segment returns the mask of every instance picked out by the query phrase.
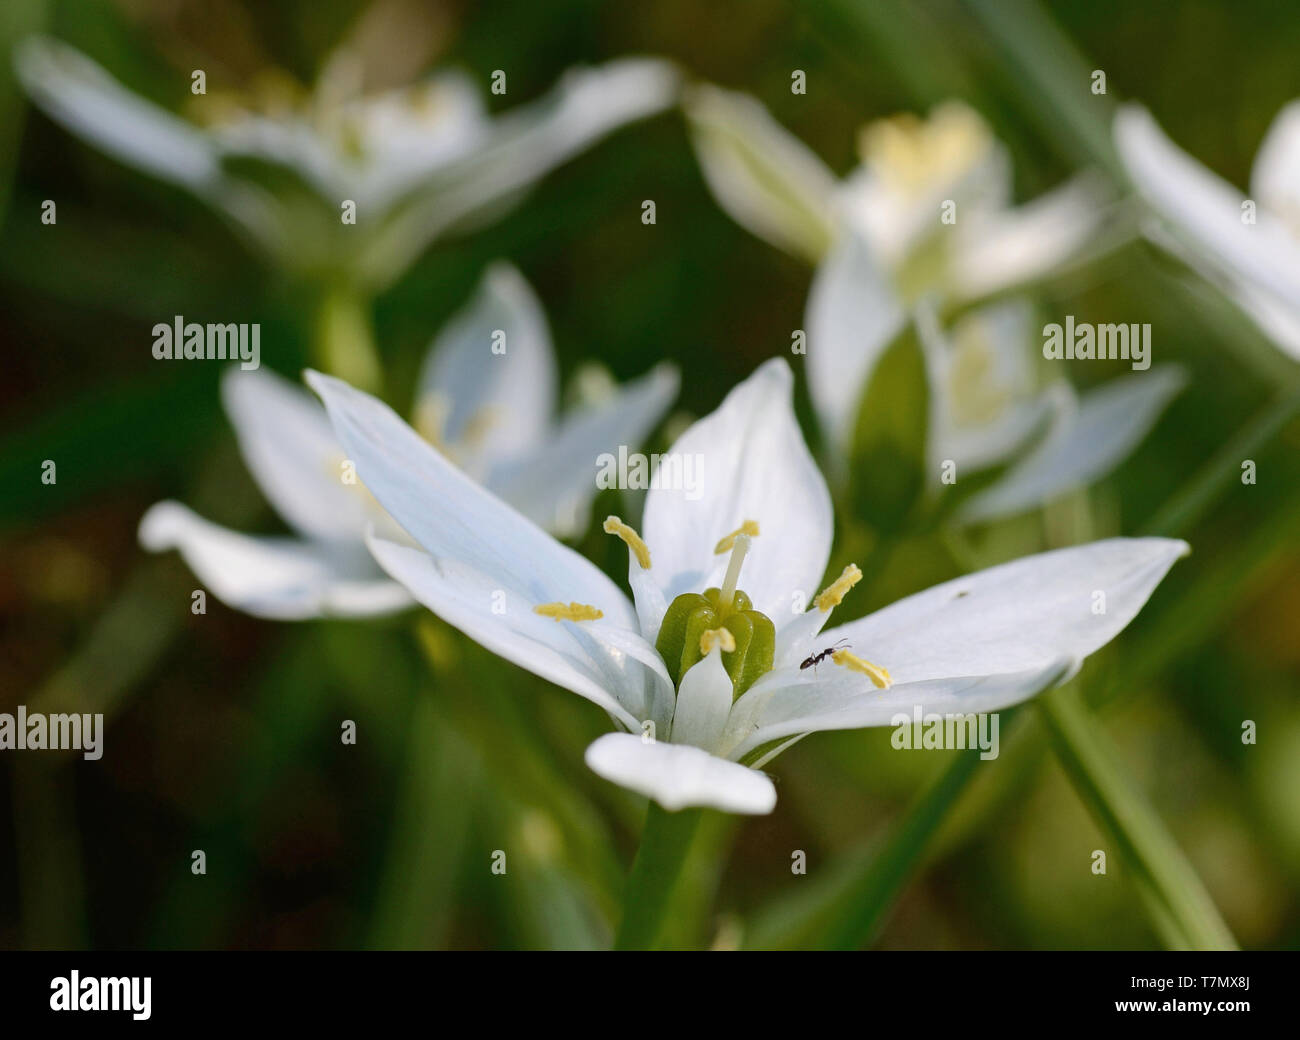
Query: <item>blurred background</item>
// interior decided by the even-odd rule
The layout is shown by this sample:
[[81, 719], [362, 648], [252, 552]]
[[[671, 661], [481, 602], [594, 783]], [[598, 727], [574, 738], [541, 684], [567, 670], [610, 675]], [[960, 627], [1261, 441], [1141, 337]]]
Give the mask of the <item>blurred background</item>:
[[[262, 364], [292, 376], [313, 359], [301, 288], [257, 257], [205, 205], [102, 154], [30, 107], [7, 60], [0, 67], [0, 328], [7, 375], [0, 387], [0, 709], [104, 711], [107, 753], [99, 763], [55, 755], [0, 755], [0, 946], [117, 948], [596, 947], [607, 944], [641, 822], [641, 802], [586, 771], [581, 751], [608, 723], [593, 706], [503, 663], [424, 613], [371, 622], [269, 623], [237, 614], [210, 597], [206, 615], [189, 613], [194, 578], [175, 555], [148, 556], [136, 544], [136, 523], [149, 504], [169, 496], [243, 530], [280, 530], [243, 466], [218, 400], [219, 363], [167, 366], [149, 356], [152, 324], [182, 313], [262, 323]], [[338, 43], [366, 26], [368, 86], [392, 86], [447, 64], [469, 73], [496, 112], [543, 94], [569, 66], [633, 54], [665, 55], [693, 77], [751, 93], [839, 173], [848, 172], [861, 123], [960, 96], [982, 112], [1014, 155], [1017, 198], [1030, 198], [1086, 167], [1116, 173], [1107, 127], [1116, 100], [1141, 99], [1182, 147], [1238, 186], [1275, 112], [1294, 95], [1300, 19], [1277, 3], [876, 2], [503, 0], [488, 4], [342, 0], [19, 0], [0, 13], [3, 53], [29, 31], [44, 31], [81, 49], [146, 98], [186, 112], [192, 68], [206, 69], [209, 92], [244, 87], [272, 69], [309, 87]], [[1132, 775], [1184, 851], [1243, 947], [1300, 946], [1300, 428], [1293, 422], [1257, 454], [1258, 485], [1228, 490], [1180, 534], [1194, 546], [1129, 630], [1085, 670], [1085, 691]], [[565, 377], [590, 358], [626, 379], [667, 358], [682, 368], [681, 417], [702, 414], [800, 328], [811, 271], [733, 224], [706, 190], [679, 111], [622, 128], [546, 177], [514, 211], [476, 232], [434, 243], [373, 305], [387, 398], [402, 409], [427, 343], [498, 257], [516, 263], [543, 300]], [[1100, 879], [1088, 869], [1091, 850], [1112, 848], [1056, 762], [1032, 708], [1004, 730], [1001, 758], [978, 770], [870, 942], [884, 948], [1156, 947], [1159, 943], [1120, 854]], [[920, 789], [946, 768], [948, 753], [897, 754], [883, 730], [812, 736], [778, 760], [780, 803], [771, 817], [710, 820], [687, 879], [693, 906], [674, 938], [680, 945], [818, 945], [806, 909], [866, 866]], [[1083, 320], [1151, 322], [1157, 359], [1183, 362], [1192, 380], [1130, 460], [1088, 494], [1097, 535], [1139, 532], [1295, 372], [1290, 364], [1177, 265], [1136, 240], [1041, 291], [1043, 309]], [[902, 534], [851, 608], [861, 613], [961, 570], [937, 533]], [[625, 550], [597, 530], [580, 545], [621, 582]], [[1128, 369], [1118, 362], [1070, 369], [1081, 389]], [[1018, 553], [1043, 548], [1037, 522], [1007, 528]], [[486, 93], [493, 69], [508, 71], [507, 97]], [[1107, 72], [1107, 96], [1087, 93], [1090, 70]], [[341, 720], [357, 720], [357, 746], [339, 745]], [[43, 199], [58, 200], [58, 225], [40, 223]], [[791, 70], [807, 71], [807, 95], [790, 93]], [[57, 485], [38, 479], [45, 458], [58, 460]], [[792, 851], [806, 851], [809, 875], [791, 875]], [[641, 224], [641, 200], [656, 200], [657, 224]], [[1258, 744], [1241, 744], [1242, 720], [1258, 723]], [[509, 853], [507, 876], [489, 870], [495, 849]], [[189, 871], [195, 849], [207, 852], [207, 876]]]

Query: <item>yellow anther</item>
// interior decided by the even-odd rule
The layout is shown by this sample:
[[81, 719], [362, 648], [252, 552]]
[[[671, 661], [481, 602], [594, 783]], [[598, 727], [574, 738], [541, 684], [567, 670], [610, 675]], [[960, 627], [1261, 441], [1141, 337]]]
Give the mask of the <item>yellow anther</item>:
[[603, 611], [594, 606], [573, 602], [566, 604], [559, 602], [555, 602], [536, 605], [533, 609], [536, 614], [553, 619], [557, 622], [564, 620], [577, 621], [597, 620], [603, 617]]
[[823, 613], [828, 613], [831, 609], [840, 604], [849, 590], [861, 580], [863, 576], [861, 571], [856, 564], [849, 564], [844, 569], [839, 577], [816, 597], [814, 601], [816, 607]]
[[736, 648], [735, 636], [726, 628], [718, 628], [705, 631], [700, 637], [700, 649], [702, 654], [706, 655], [716, 648], [720, 649], [726, 653], [734, 652]]
[[651, 556], [647, 545], [633, 528], [625, 523], [617, 516], [609, 515], [604, 522], [603, 530], [618, 537], [633, 551], [642, 570], [649, 570], [651, 566]]
[[746, 520], [741, 527], [722, 538], [715, 547], [714, 554], [720, 554], [730, 551], [734, 546], [736, 538], [743, 534], [752, 537], [758, 536], [760, 532], [758, 521]]
[[878, 666], [854, 654], [849, 649], [838, 649], [832, 655], [832, 660], [836, 664], [868, 676], [874, 685], [880, 689], [886, 689], [892, 686], [892, 679], [887, 669]]

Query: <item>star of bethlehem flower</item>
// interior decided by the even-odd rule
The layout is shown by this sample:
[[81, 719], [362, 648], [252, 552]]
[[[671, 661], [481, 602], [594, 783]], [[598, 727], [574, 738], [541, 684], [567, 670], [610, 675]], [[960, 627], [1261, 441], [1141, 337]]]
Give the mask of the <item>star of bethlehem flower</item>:
[[[85, 55], [50, 37], [32, 36], [16, 49], [16, 70], [30, 97], [64, 127], [126, 164], [187, 189], [213, 206], [284, 269], [347, 278], [374, 293], [391, 282], [437, 237], [499, 213], [542, 176], [618, 126], [669, 107], [676, 97], [677, 75], [671, 65], [659, 59], [631, 58], [569, 70], [547, 96], [491, 118], [480, 93], [466, 74], [448, 71], [412, 86], [369, 97], [361, 92], [359, 63], [347, 46], [338, 49], [311, 94], [282, 82], [246, 97], [212, 83], [212, 95], [194, 98], [196, 122], [183, 118], [137, 95]], [[356, 204], [356, 224], [344, 225], [340, 211], [345, 200]]]
[[866, 574], [850, 564], [823, 585], [832, 539], [832, 510], [827, 488], [803, 440], [791, 406], [791, 372], [783, 360], [767, 362], [677, 440], [672, 452], [701, 454], [705, 464], [704, 491], [697, 499], [651, 484], [641, 533], [615, 516], [605, 520], [605, 531], [627, 543], [629, 597], [597, 567], [463, 474], [380, 401], [332, 377], [309, 372], [308, 383], [322, 396], [338, 435], [369, 488], [412, 541], [401, 544], [374, 530], [368, 542], [381, 566], [438, 616], [502, 657], [591, 701], [607, 712], [619, 731], [597, 738], [585, 758], [597, 774], [654, 799], [667, 810], [703, 805], [737, 813], [769, 813], [776, 801], [776, 788], [762, 769], [779, 752], [813, 731], [886, 725], [899, 712], [996, 712], [1060, 681], [1127, 625], [1187, 545], [1166, 538], [1114, 539], [1026, 558], [931, 588], [860, 620], [824, 630], [836, 608]]
[[1146, 109], [1131, 103], [1117, 113], [1113, 127], [1114, 140], [1129, 177], [1160, 219], [1147, 228], [1153, 239], [1221, 288], [1289, 358], [1300, 360], [1300, 101], [1289, 102], [1274, 119], [1257, 153], [1251, 174], [1249, 198], [1172, 143]]
[[[916, 324], [928, 381], [929, 427], [925, 452], [932, 494], [948, 490], [940, 481], [944, 461], [953, 462], [960, 477], [1010, 463], [1008, 470], [953, 514], [962, 523], [992, 520], [1039, 505], [1103, 476], [1130, 454], [1186, 380], [1173, 365], [1129, 376], [1079, 397], [1063, 378], [1042, 381], [1033, 311], [1028, 301], [1011, 295], [978, 307], [970, 303], [1039, 280], [1081, 258], [1103, 223], [1106, 198], [1093, 177], [1085, 175], [1023, 206], [1011, 206], [1011, 156], [976, 112], [958, 101], [943, 102], [925, 120], [909, 113], [867, 124], [859, 136], [860, 165], [842, 181], [753, 98], [708, 86], [691, 87], [684, 102], [705, 177], [723, 209], [760, 238], [817, 264], [805, 314], [808, 390], [838, 474], [845, 474], [863, 399], [880, 359], [912, 318]], [[966, 309], [946, 333], [940, 313], [951, 304]]]
[[[556, 420], [558, 368], [542, 308], [526, 281], [514, 267], [500, 262], [487, 270], [474, 297], [435, 338], [418, 379], [413, 420], [418, 429], [464, 472], [541, 525], [565, 537], [585, 530], [596, 489], [592, 453], [638, 444], [657, 424], [677, 393], [677, 371], [665, 364], [621, 388], [615, 386]], [[308, 392], [265, 370], [229, 370], [222, 384], [223, 402], [249, 470], [274, 508], [295, 533], [291, 538], [247, 535], [212, 524], [176, 501], [155, 504], [140, 522], [140, 541], [153, 552], [176, 548], [211, 592], [232, 608], [266, 618], [292, 620], [323, 616], [368, 616], [411, 606], [410, 594], [381, 571], [364, 545], [365, 532], [371, 525], [397, 539], [401, 533], [357, 477], [319, 402]]]

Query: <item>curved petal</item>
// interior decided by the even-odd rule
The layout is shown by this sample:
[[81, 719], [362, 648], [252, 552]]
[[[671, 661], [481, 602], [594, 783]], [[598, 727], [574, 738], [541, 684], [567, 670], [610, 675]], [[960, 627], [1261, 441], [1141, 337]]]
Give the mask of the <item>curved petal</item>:
[[959, 522], [971, 523], [1008, 515], [1048, 502], [1075, 487], [1084, 486], [1103, 477], [1128, 456], [1151, 429], [1169, 402], [1187, 383], [1186, 373], [1177, 365], [1168, 365], [1120, 377], [1085, 395], [1076, 408], [1068, 401], [1062, 408], [1050, 433], [1041, 444], [992, 484], [967, 500], [957, 512]]
[[1148, 111], [1140, 106], [1127, 105], [1117, 113], [1114, 125], [1114, 141], [1130, 177], [1153, 208], [1214, 261], [1285, 300], [1300, 298], [1300, 243], [1266, 211], [1257, 212], [1255, 225], [1242, 222], [1242, 194], [1178, 148], [1162, 131]]
[[718, 204], [740, 225], [776, 247], [815, 263], [825, 254], [834, 234], [832, 207], [837, 185], [833, 173], [810, 149], [776, 122], [756, 98], [708, 85], [698, 85], [688, 91], [682, 103], [703, 175]]
[[505, 659], [600, 706], [625, 726], [636, 730], [645, 712], [646, 681], [642, 665], [620, 652], [609, 652], [583, 629], [587, 623], [561, 622], [534, 613], [533, 607], [542, 601], [503, 587], [471, 564], [448, 558], [436, 558], [423, 551], [373, 536], [368, 539], [369, 548], [383, 570], [407, 589], [428, 609], [475, 641]]
[[1271, 212], [1277, 213], [1295, 227], [1300, 221], [1300, 99], [1289, 103], [1282, 108], [1270, 126], [1256, 156], [1251, 175], [1251, 191], [1258, 202]]
[[679, 73], [669, 62], [651, 58], [622, 58], [599, 66], [571, 68], [546, 96], [495, 118], [485, 142], [468, 155], [441, 168], [425, 190], [410, 192], [394, 210], [360, 262], [377, 284], [387, 284], [434, 238], [487, 215], [498, 215], [539, 178], [622, 124], [657, 113], [674, 102], [678, 88]]
[[676, 397], [680, 379], [675, 367], [663, 363], [644, 376], [619, 388], [609, 399], [569, 415], [534, 453], [490, 472], [484, 484], [539, 525], [563, 537], [578, 535], [588, 527], [590, 505], [600, 488], [597, 478], [602, 469], [602, 455], [617, 459], [620, 449], [632, 450], [641, 445]]
[[1100, 225], [1107, 196], [1096, 178], [1084, 174], [1018, 208], [979, 212], [957, 226], [949, 273], [955, 295], [970, 300], [1044, 278], [1078, 257]]
[[227, 371], [221, 386], [224, 407], [235, 430], [241, 453], [260, 488], [282, 518], [305, 536], [326, 540], [351, 541], [359, 547], [367, 523], [382, 514], [363, 486], [343, 484], [344, 452], [321, 405], [307, 391], [268, 371], [235, 369]]
[[397, 196], [417, 187], [423, 180], [442, 167], [471, 153], [487, 139], [491, 125], [481, 92], [466, 73], [447, 70], [424, 82], [358, 101], [344, 116], [356, 130], [360, 152], [364, 160], [364, 187], [357, 193], [378, 211], [387, 207]]
[[497, 262], [487, 269], [471, 301], [454, 316], [436, 338], [425, 361], [417, 386], [417, 420], [431, 408], [442, 420], [439, 429], [427, 431], [444, 444], [470, 474], [481, 478], [493, 467], [546, 449], [551, 421], [557, 405], [558, 371], [550, 336], [540, 302], [522, 275], [509, 263]]
[[943, 714], [963, 715], [995, 712], [1013, 706], [1058, 683], [1069, 673], [1074, 663], [1070, 658], [1063, 658], [1036, 669], [992, 675], [954, 677], [899, 684], [882, 691], [875, 688], [864, 676], [840, 672], [837, 676], [764, 687], [760, 696], [736, 712], [723, 743], [728, 758], [739, 759], [756, 749], [789, 736], [823, 731], [896, 725], [902, 715], [910, 722], [916, 715]]
[[575, 601], [600, 608], [609, 622], [635, 631], [636, 621], [632, 605], [616, 584], [583, 556], [552, 538], [457, 469], [396, 415], [387, 405], [335, 378], [308, 371], [307, 380], [325, 402], [336, 432], [368, 490], [411, 537], [439, 561], [448, 560], [471, 567], [496, 587], [532, 603]]
[[140, 522], [139, 536], [143, 547], [155, 552], [176, 548], [204, 586], [228, 606], [252, 615], [275, 620], [299, 620], [326, 616], [359, 617], [382, 615], [412, 606], [412, 598], [398, 583], [386, 579], [364, 552], [349, 552], [336, 545], [325, 545], [290, 538], [249, 536], [210, 523], [177, 502], [165, 501], [150, 508]]
[[1211, 261], [1156, 220], [1143, 221], [1142, 234], [1151, 242], [1182, 261], [1208, 283], [1216, 287], [1238, 306], [1287, 356], [1300, 361], [1300, 308], [1295, 299], [1286, 300]]
[[806, 369], [809, 392], [827, 440], [843, 455], [848, 453], [859, 406], [877, 362], [904, 325], [905, 313], [898, 295], [861, 238], [848, 233], [840, 238], [816, 271], [809, 294], [805, 322], [808, 334]]
[[37, 36], [24, 39], [16, 49], [15, 68], [31, 98], [52, 118], [83, 139], [130, 166], [201, 194], [217, 184], [220, 172], [212, 142], [194, 126], [128, 90], [99, 65], [70, 46], [48, 37]]
[[644, 740], [641, 736], [632, 734], [605, 734], [590, 745], [584, 757], [588, 765], [599, 776], [653, 799], [670, 812], [691, 807], [706, 807], [739, 814], [768, 814], [776, 803], [776, 791], [770, 779], [760, 772], [710, 754], [696, 747]]
[[762, 364], [749, 378], [733, 389], [715, 412], [692, 425], [671, 448], [669, 454], [694, 458], [702, 478], [698, 497], [652, 484], [647, 496], [644, 525], [653, 564], [651, 573], [669, 602], [679, 593], [702, 590], [721, 579], [728, 556], [713, 554], [718, 540], [751, 519], [761, 525], [740, 575], [740, 587], [749, 595], [755, 608], [767, 614], [778, 626], [789, 617], [796, 592], [810, 599], [828, 560], [832, 531], [832, 511], [828, 489], [807, 448], [793, 412], [791, 371], [782, 358]]
[[1184, 541], [1161, 538], [1116, 538], [1029, 556], [944, 583], [908, 597], [873, 614], [822, 633], [827, 646], [845, 639], [854, 652], [889, 670], [896, 685], [946, 678], [1021, 673], [1045, 668], [1065, 657], [1079, 662], [1114, 638], [1136, 615], [1174, 562], [1190, 550]]

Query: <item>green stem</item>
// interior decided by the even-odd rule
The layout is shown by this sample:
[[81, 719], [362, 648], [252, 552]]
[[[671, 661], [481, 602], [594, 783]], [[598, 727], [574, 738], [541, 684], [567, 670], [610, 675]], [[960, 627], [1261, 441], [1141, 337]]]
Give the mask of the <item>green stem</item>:
[[628, 877], [623, 916], [615, 941], [615, 948], [621, 950], [653, 948], [662, 931], [684, 863], [702, 816], [702, 810], [692, 809], [669, 813], [652, 800], [648, 808], [641, 844]]
[[315, 334], [315, 361], [325, 372], [334, 375], [355, 386], [370, 391], [378, 391], [382, 382], [382, 372], [374, 341], [369, 300], [347, 285], [335, 284], [325, 289], [317, 310]]
[[1116, 752], [1071, 688], [1066, 685], [1040, 697], [1039, 703], [1058, 757], [1090, 811], [1119, 847], [1126, 865], [1135, 872], [1139, 891], [1167, 945], [1174, 948], [1210, 950], [1237, 949], [1236, 943], [1205, 888], [1155, 812], [1120, 766]]

